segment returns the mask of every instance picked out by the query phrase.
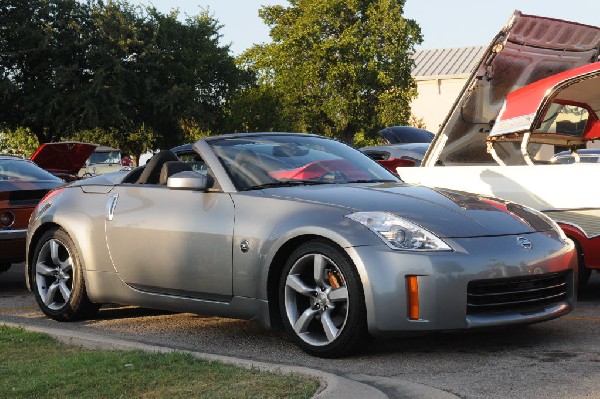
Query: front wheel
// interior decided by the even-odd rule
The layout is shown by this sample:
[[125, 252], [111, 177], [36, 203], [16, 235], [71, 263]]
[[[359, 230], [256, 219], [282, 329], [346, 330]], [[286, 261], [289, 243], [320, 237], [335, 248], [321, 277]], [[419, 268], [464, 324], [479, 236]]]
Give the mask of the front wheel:
[[325, 241], [315, 240], [304, 244], [294, 251], [288, 260], [281, 277], [279, 290], [280, 310], [286, 329], [292, 336], [297, 345], [306, 352], [312, 355], [329, 358], [346, 356], [355, 352], [368, 337], [364, 295], [358, 274], [354, 265], [343, 251]]
[[100, 305], [91, 302], [87, 296], [82, 269], [78, 254], [74, 244], [66, 232], [61, 229], [53, 229], [43, 234], [36, 246], [30, 270], [30, 277], [36, 300], [42, 311], [49, 317], [59, 321], [68, 321], [92, 317], [97, 314]]

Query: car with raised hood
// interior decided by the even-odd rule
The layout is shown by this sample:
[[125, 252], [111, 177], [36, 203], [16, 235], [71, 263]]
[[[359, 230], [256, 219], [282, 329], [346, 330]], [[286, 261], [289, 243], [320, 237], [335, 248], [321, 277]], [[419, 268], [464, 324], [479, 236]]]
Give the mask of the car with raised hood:
[[89, 156], [78, 172], [78, 177], [89, 177], [108, 173], [117, 172], [127, 166], [123, 164], [121, 150], [119, 149], [108, 146], [96, 146], [93, 152]]
[[25, 246], [27, 227], [30, 215], [37, 204], [50, 190], [59, 186], [64, 183], [61, 179], [47, 172], [31, 162], [18, 157], [0, 154], [0, 272], [8, 270], [13, 263], [23, 262], [25, 258]]
[[194, 162], [204, 162], [198, 171], [169, 150], [159, 152], [147, 164], [128, 173], [108, 174], [78, 181], [52, 192], [39, 204], [31, 218], [28, 231], [27, 282], [44, 314], [61, 322], [94, 316], [104, 302], [253, 320], [267, 327], [284, 327], [303, 350], [316, 356], [340, 357], [362, 348], [367, 337], [444, 330], [462, 330], [536, 323], [562, 316], [574, 308], [577, 259], [573, 245], [551, 219], [532, 209], [506, 201], [452, 191], [403, 184], [396, 176], [358, 151], [338, 141], [315, 135], [295, 133], [250, 133], [208, 137], [193, 143]]
[[45, 143], [39, 146], [29, 159], [43, 169], [68, 182], [79, 179], [78, 173], [87, 160], [97, 147], [97, 145], [88, 143], [76, 142], [57, 142], [53, 143]]
[[562, 165], [552, 161], [555, 153], [566, 150], [575, 156], [582, 147], [592, 147], [600, 135], [600, 64], [598, 60], [600, 48], [600, 27], [524, 14], [517, 11], [488, 47], [436, 135], [424, 157], [420, 167], [414, 168], [401, 167], [396, 170], [405, 182], [491, 195], [526, 205], [542, 212], [557, 222], [574, 242], [578, 251], [581, 286], [585, 284], [592, 270], [600, 270], [600, 186], [594, 183], [600, 171], [597, 164], [578, 162]]

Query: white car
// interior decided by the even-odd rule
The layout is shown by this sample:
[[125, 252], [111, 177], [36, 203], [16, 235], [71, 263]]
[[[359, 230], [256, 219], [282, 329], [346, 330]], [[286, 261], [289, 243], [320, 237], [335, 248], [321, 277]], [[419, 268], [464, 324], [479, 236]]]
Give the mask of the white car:
[[405, 182], [491, 195], [524, 204], [543, 212], [557, 222], [575, 243], [579, 251], [580, 283], [586, 282], [591, 270], [600, 268], [600, 187], [597, 183], [599, 164], [579, 162], [567, 165], [559, 165], [550, 161], [556, 152], [566, 149], [577, 155], [576, 150], [600, 138], [600, 64], [597, 60], [600, 47], [600, 27], [522, 14], [517, 11], [488, 47], [426, 153], [420, 167], [396, 169]]

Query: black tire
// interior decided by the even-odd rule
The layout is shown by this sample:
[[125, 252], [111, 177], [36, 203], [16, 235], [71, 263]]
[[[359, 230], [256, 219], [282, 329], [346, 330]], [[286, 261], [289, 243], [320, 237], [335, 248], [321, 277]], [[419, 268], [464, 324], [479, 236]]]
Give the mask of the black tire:
[[5, 272], [9, 270], [12, 264], [10, 263], [12, 262], [0, 262], [0, 273], [3, 272]]
[[575, 244], [578, 260], [578, 289], [581, 293], [587, 284], [591, 275], [591, 269], [587, 268], [585, 264], [584, 253], [579, 242], [571, 238]]
[[90, 301], [87, 294], [79, 255], [73, 242], [67, 233], [61, 228], [50, 230], [43, 234], [36, 246], [29, 271], [31, 284], [37, 302], [44, 314], [53, 319], [60, 321], [70, 321], [89, 318], [97, 315], [100, 305]]
[[365, 301], [359, 275], [354, 265], [345, 252], [324, 240], [315, 240], [304, 243], [293, 252], [286, 263], [279, 284], [279, 306], [284, 325], [297, 345], [306, 352], [315, 356], [327, 358], [343, 357], [356, 353], [363, 345], [368, 338]]

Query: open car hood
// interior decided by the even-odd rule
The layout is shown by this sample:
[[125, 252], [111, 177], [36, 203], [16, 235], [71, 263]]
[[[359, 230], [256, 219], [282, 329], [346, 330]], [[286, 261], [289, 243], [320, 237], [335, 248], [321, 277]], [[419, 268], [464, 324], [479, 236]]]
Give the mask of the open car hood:
[[[496, 163], [488, 149], [489, 137], [499, 137], [517, 131], [530, 130], [538, 121], [536, 115], [544, 110], [548, 103], [541, 86], [562, 90], [561, 82], [568, 80], [574, 83], [579, 79], [565, 72], [597, 61], [600, 48], [600, 28], [561, 20], [523, 14], [516, 10], [506, 25], [494, 38], [484, 53], [478, 65], [473, 71], [439, 130], [423, 160], [422, 166], [432, 166], [436, 164]], [[528, 90], [539, 90], [537, 96], [526, 98], [519, 104], [527, 103], [527, 107], [513, 107], [513, 101], [517, 96], [511, 97], [504, 107], [504, 102], [508, 94], [520, 88], [550, 77], [548, 81]], [[584, 68], [583, 74], [591, 71]], [[556, 81], [554, 75], [559, 75]]]
[[75, 175], [85, 163], [85, 162], [94, 151], [97, 145], [93, 144], [77, 142], [60, 142], [56, 143], [46, 143], [41, 145], [29, 159], [42, 168], [53, 173], [63, 173], [71, 175]]

